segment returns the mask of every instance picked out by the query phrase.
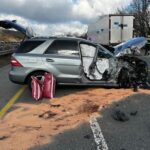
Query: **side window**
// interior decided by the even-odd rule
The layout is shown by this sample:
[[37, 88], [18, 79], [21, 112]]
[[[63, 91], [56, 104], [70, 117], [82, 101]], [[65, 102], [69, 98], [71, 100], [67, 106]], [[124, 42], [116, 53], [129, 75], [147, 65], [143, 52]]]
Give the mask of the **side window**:
[[31, 51], [42, 44], [43, 43], [45, 42], [43, 41], [26, 41], [20, 45], [16, 51], [16, 53], [27, 53]]
[[57, 40], [53, 42], [48, 48], [45, 53], [46, 54], [56, 54], [62, 56], [79, 56], [78, 45], [79, 44], [75, 41], [74, 41]]

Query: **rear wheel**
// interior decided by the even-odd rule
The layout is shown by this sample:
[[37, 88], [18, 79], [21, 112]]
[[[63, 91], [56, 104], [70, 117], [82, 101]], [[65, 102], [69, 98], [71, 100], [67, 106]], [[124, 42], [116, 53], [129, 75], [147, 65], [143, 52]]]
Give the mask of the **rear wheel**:
[[41, 82], [44, 78], [44, 73], [46, 72], [42, 71], [44, 72], [40, 71], [39, 72], [35, 72], [28, 77], [27, 82], [28, 86], [31, 91], [32, 87], [32, 81], [31, 77], [34, 76], [38, 78], [38, 80], [41, 80]]

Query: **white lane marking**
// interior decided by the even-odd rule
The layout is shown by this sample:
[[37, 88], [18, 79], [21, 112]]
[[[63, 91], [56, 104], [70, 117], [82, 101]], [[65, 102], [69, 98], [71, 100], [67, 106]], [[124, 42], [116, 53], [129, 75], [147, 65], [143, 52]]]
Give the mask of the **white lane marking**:
[[97, 146], [97, 150], [108, 150], [108, 147], [103, 135], [100, 127], [97, 121], [97, 119], [92, 117], [90, 121], [90, 126], [93, 133], [95, 142]]

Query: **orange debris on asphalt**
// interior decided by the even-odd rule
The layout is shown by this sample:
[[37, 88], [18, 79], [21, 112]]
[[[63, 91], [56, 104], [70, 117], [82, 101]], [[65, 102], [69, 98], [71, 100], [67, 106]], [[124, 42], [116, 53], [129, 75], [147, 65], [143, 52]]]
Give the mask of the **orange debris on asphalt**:
[[[0, 137], [5, 137], [0, 140], [0, 145], [1, 149], [6, 150], [20, 150], [20, 149], [24, 150], [35, 146], [49, 143], [53, 141], [55, 136], [64, 132], [70, 130], [79, 126], [84, 123], [89, 121], [91, 115], [100, 116], [100, 110], [105, 107], [109, 107], [112, 103], [123, 100], [127, 97], [137, 93], [133, 92], [133, 90], [129, 89], [113, 89], [95, 88], [91, 88], [80, 92], [70, 93], [69, 95], [63, 96], [59, 98], [55, 98], [51, 100], [43, 100], [41, 104], [36, 104], [18, 103], [14, 105], [14, 110], [8, 113], [0, 122]], [[150, 90], [139, 90], [138, 94], [139, 93], [143, 93], [150, 94]]]

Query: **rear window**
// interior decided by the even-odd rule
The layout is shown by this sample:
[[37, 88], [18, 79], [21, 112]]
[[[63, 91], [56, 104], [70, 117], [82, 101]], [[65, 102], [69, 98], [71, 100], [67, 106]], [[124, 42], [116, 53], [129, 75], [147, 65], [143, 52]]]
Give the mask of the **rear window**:
[[16, 53], [27, 53], [31, 51], [43, 43], [45, 41], [25, 41], [25, 43], [24, 41], [16, 51]]

